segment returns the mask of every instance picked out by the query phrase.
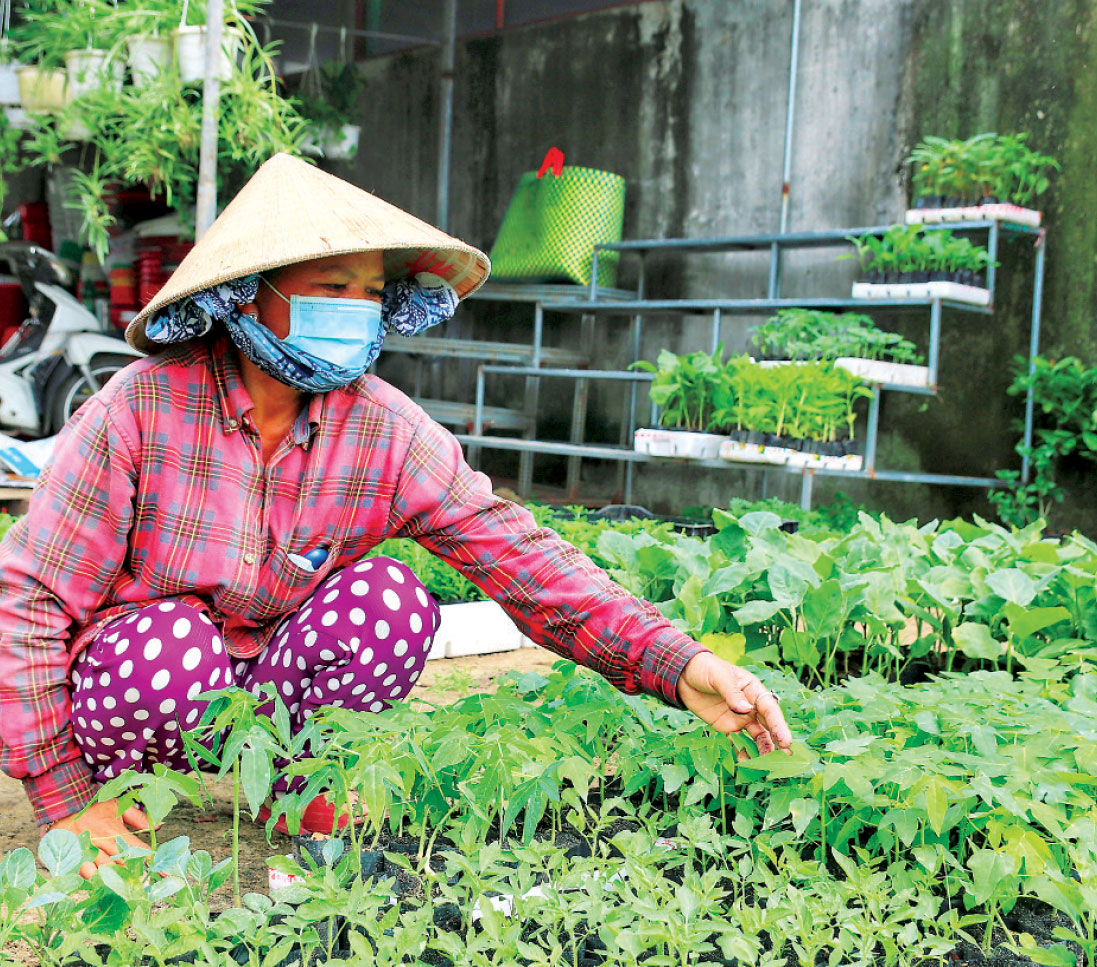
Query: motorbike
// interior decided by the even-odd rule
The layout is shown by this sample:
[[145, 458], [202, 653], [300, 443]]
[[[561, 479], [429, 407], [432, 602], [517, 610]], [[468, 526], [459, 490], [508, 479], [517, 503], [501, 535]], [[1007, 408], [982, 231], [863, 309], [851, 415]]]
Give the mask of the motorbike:
[[6, 263], [10, 274], [17, 278], [29, 304], [29, 315], [0, 348], [0, 430], [31, 437], [43, 437], [57, 433], [78, 408], [119, 370], [143, 355], [106, 327], [63, 287], [72, 284], [72, 272], [50, 251], [26, 241], [0, 242], [0, 263]]

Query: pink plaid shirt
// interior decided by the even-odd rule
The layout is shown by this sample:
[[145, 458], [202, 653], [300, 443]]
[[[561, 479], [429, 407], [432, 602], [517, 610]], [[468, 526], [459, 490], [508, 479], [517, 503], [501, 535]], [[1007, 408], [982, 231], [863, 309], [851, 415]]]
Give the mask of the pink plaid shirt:
[[[652, 605], [632, 597], [553, 531], [538, 529], [528, 511], [492, 495], [489, 479], [465, 464], [458, 442], [402, 393], [374, 376], [363, 376], [350, 387], [314, 396], [266, 467], [249, 411], [253, 408], [225, 336], [211, 341], [192, 342], [130, 365], [82, 408], [59, 437], [54, 456], [31, 498], [29, 513], [10, 530], [0, 547], [0, 769], [23, 781], [39, 822], [55, 821], [79, 810], [94, 798], [95, 786], [70, 730], [69, 672], [73, 658], [106, 621], [155, 601], [174, 598], [203, 608], [220, 627], [233, 655], [246, 658], [261, 651], [280, 617], [293, 611], [333, 570], [353, 563], [386, 537], [411, 537], [458, 569], [499, 603], [532, 640], [594, 669], [625, 692], [645, 691], [677, 706], [676, 681], [688, 660], [704, 648], [673, 628]], [[330, 549], [318, 571], [306, 573], [288, 557], [319, 547]]]

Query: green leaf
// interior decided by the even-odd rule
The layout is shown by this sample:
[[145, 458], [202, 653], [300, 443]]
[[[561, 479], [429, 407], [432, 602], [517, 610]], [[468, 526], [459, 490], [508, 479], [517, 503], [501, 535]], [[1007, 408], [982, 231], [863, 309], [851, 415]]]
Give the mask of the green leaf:
[[804, 832], [813, 819], [819, 814], [820, 808], [818, 800], [811, 798], [800, 798], [793, 800], [790, 804], [790, 812], [792, 817], [794, 830], [798, 836], [803, 836]]
[[780, 635], [780, 645], [782, 657], [787, 661], [797, 666], [814, 667], [819, 663], [820, 655], [814, 638], [806, 632], [799, 632], [785, 628]]
[[1077, 962], [1075, 954], [1064, 944], [1056, 944], [1046, 947], [1039, 944], [1031, 934], [1023, 933], [1019, 935], [1019, 944], [1006, 943], [1004, 946], [1022, 957], [1026, 958], [1034, 963], [1051, 967], [1073, 967]]
[[858, 756], [877, 741], [878, 737], [870, 732], [851, 737], [829, 742], [825, 747], [826, 751], [837, 755], [850, 756]]
[[746, 654], [746, 636], [740, 633], [729, 634], [713, 632], [701, 636], [699, 641], [708, 648], [718, 657], [732, 664], [737, 665], [741, 664]]
[[1035, 597], [1037, 588], [1036, 583], [1022, 570], [1015, 568], [1007, 568], [989, 574], [986, 578], [986, 584], [994, 593], [1008, 601], [1023, 607], [1027, 607]]
[[988, 627], [984, 624], [973, 622], [967, 622], [956, 626], [953, 630], [953, 638], [962, 653], [968, 657], [992, 661], [1000, 660], [1004, 651], [1004, 644], [994, 639]]
[[972, 889], [964, 899], [972, 905], [981, 905], [987, 902], [990, 898], [1001, 894], [1012, 887], [1012, 881], [1018, 866], [1016, 858], [1000, 851], [988, 849], [979, 849], [973, 851], [966, 864], [972, 872]]
[[40, 841], [38, 852], [39, 859], [52, 876], [56, 877], [76, 872], [83, 862], [83, 852], [77, 836], [69, 830], [51, 829]]
[[807, 632], [816, 637], [828, 637], [836, 634], [840, 627], [844, 616], [844, 596], [838, 580], [831, 579], [824, 582], [817, 587], [808, 589], [805, 593], [801, 612]]
[[818, 763], [818, 759], [810, 748], [802, 742], [793, 741], [788, 753], [776, 751], [737, 763], [737, 770], [765, 775], [772, 779], [786, 779], [804, 776], [812, 772]]
[[19, 847], [6, 855], [0, 863], [0, 883], [21, 890], [28, 890], [34, 885], [36, 878], [36, 866], [33, 854], [26, 847]]
[[691, 773], [683, 765], [676, 763], [665, 763], [660, 770], [660, 774], [663, 780], [665, 791], [669, 794], [676, 792], [689, 777]]
[[924, 789], [927, 816], [931, 828], [936, 835], [940, 836], [943, 830], [949, 800], [947, 783], [938, 776], [934, 775], [927, 779]]
[[743, 627], [767, 621], [786, 606], [780, 602], [760, 599], [748, 602], [743, 606], [732, 613], [732, 617]]
[[254, 819], [270, 791], [272, 776], [271, 762], [266, 752], [249, 745], [243, 752], [241, 759], [241, 783], [252, 818]]
[[1009, 617], [1009, 627], [1012, 634], [1022, 639], [1026, 638], [1047, 627], [1061, 621], [1070, 620], [1072, 614], [1065, 608], [1060, 606], [1050, 607], [1031, 608], [1020, 612], [1012, 612]]

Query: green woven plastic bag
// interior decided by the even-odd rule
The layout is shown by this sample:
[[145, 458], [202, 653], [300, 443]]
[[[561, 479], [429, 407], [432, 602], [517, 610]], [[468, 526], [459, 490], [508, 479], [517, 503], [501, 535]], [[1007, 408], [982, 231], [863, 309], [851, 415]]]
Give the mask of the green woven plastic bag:
[[[613, 173], [582, 167], [564, 166], [558, 176], [548, 172], [540, 180], [534, 170], [523, 174], [507, 209], [497, 237], [489, 255], [493, 279], [513, 281], [563, 281], [590, 285], [593, 250], [596, 244], [620, 241], [624, 214], [625, 180]], [[618, 253], [600, 252], [598, 262], [598, 286], [611, 286], [615, 283]]]

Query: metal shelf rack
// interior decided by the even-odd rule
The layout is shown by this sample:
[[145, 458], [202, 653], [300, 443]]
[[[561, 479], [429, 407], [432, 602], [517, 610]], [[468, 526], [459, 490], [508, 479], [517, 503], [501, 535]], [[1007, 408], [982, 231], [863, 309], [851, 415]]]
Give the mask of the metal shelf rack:
[[[722, 461], [682, 461], [692, 466], [718, 468], [739, 467], [801, 474], [801, 505], [809, 508], [815, 475], [979, 487], [1002, 486], [996, 478], [883, 470], [875, 465], [882, 391], [936, 395], [942, 318], [945, 309], [988, 315], [993, 313], [997, 255], [1003, 238], [1026, 237], [1035, 243], [1034, 286], [1030, 326], [1029, 369], [1038, 351], [1046, 245], [1045, 229], [996, 221], [979, 221], [925, 226], [929, 230], [949, 229], [964, 233], [986, 232], [991, 265], [986, 274], [991, 304], [982, 306], [936, 298], [864, 299], [842, 298], [782, 298], [779, 291], [781, 254], [789, 249], [848, 246], [850, 236], [885, 233], [890, 226], [701, 239], [662, 239], [632, 240], [599, 246], [594, 250], [592, 276], [596, 278], [598, 254], [604, 251], [638, 255], [641, 260], [637, 293], [618, 299], [590, 287], [582, 298], [536, 300], [535, 318], [539, 333], [545, 311], [582, 315], [585, 328], [599, 315], [629, 315], [632, 359], [640, 358], [643, 319], [647, 315], [712, 313], [710, 352], [718, 346], [723, 315], [758, 315], [796, 307], [830, 310], [928, 310], [928, 377], [926, 387], [876, 384], [870, 404], [865, 439], [864, 468], [860, 471], [770, 466]], [[542, 353], [531, 366], [502, 366], [492, 360], [478, 367], [476, 402], [473, 407], [472, 432], [457, 436], [469, 446], [519, 451], [524, 458], [535, 453], [568, 455], [568, 497], [576, 499], [581, 458], [615, 459], [624, 465], [624, 501], [632, 502], [632, 468], [644, 462], [668, 462], [670, 458], [653, 458], [624, 446], [594, 445], [582, 442], [586, 387], [591, 378], [628, 382], [626, 428], [628, 441], [638, 425], [638, 385], [651, 379], [646, 373], [542, 365], [550, 361]], [[651, 253], [709, 253], [769, 250], [768, 297], [759, 299], [650, 299], [644, 297], [644, 262]], [[485, 377], [498, 372], [527, 377], [527, 400], [541, 377], [563, 377], [577, 380], [570, 443], [484, 436], [490, 411], [484, 406]], [[1033, 406], [1030, 392], [1026, 401], [1024, 443], [1032, 443]], [[520, 471], [519, 493], [527, 494], [531, 485], [532, 462], [527, 460]], [[1028, 480], [1028, 459], [1022, 464], [1022, 480]]]

